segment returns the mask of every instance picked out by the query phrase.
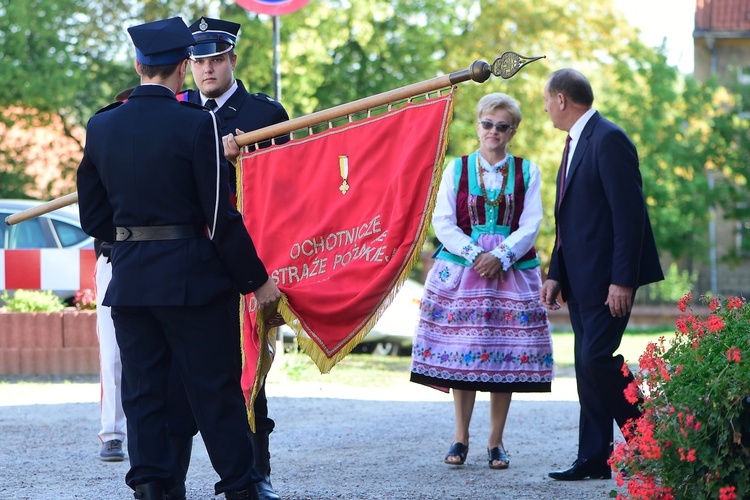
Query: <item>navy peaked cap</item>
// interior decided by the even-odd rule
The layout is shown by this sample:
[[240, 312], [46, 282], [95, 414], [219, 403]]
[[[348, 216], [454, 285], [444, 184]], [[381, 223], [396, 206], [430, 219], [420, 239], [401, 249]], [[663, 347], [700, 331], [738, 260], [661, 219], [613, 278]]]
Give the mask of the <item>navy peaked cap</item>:
[[203, 16], [188, 27], [195, 39], [195, 46], [193, 54], [193, 58], [204, 58], [222, 54], [229, 51], [236, 46], [238, 34], [241, 25], [233, 22], [210, 18]]
[[143, 64], [154, 66], [174, 64], [190, 57], [192, 47], [195, 41], [189, 29], [180, 16], [167, 19], [156, 21], [127, 28], [136, 49], [136, 60]]

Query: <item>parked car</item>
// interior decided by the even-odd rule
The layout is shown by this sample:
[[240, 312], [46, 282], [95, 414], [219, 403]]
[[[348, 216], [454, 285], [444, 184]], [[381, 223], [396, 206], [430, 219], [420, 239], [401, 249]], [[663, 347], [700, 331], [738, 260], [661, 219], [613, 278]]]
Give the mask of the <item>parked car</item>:
[[[81, 229], [77, 205], [73, 205], [58, 209], [54, 211], [11, 226], [4, 224], [0, 225], [0, 249], [63, 248], [93, 248], [93, 238], [89, 236]], [[4, 222], [7, 217], [18, 212], [35, 207], [44, 202], [31, 200], [1, 199], [0, 204], [0, 217]]]
[[0, 292], [5, 290], [28, 289], [52, 290], [69, 303], [77, 290], [87, 288], [93, 288], [93, 273], [95, 262], [93, 247], [94, 240], [81, 229], [77, 205], [65, 207], [8, 227], [5, 220], [8, 216], [39, 205], [44, 202], [34, 200], [0, 199]]
[[[365, 338], [352, 352], [369, 353], [376, 355], [406, 355], [410, 354], [413, 336], [418, 321], [420, 301], [423, 291], [423, 285], [418, 281], [407, 279], [403, 284], [391, 303]], [[283, 335], [285, 347], [289, 348], [293, 343], [295, 336], [293, 330], [286, 325], [279, 328]]]

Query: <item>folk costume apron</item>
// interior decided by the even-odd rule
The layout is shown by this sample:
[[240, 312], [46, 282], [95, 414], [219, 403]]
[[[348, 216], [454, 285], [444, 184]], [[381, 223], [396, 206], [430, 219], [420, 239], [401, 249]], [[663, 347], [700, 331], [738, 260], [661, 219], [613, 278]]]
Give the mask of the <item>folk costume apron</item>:
[[[451, 388], [492, 392], [550, 392], [553, 375], [552, 341], [547, 313], [539, 299], [541, 280], [538, 257], [533, 247], [520, 258], [510, 254], [513, 265], [500, 276], [493, 279], [481, 278], [467, 260], [442, 248], [436, 254], [436, 260], [427, 277], [420, 309], [420, 317], [413, 343], [411, 371], [411, 381], [446, 391]], [[529, 177], [528, 160], [508, 156], [507, 180], [503, 194], [495, 190], [485, 190], [492, 204], [486, 202], [478, 178], [478, 164], [477, 153], [456, 159], [453, 171], [457, 192], [456, 215], [458, 226], [487, 252], [496, 248], [518, 227]]]

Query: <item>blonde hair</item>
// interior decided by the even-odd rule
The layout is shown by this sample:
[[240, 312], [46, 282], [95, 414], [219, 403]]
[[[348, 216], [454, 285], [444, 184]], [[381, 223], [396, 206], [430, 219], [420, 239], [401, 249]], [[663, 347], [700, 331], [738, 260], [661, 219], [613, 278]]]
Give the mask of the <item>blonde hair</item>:
[[490, 93], [481, 98], [477, 105], [476, 112], [478, 120], [485, 114], [491, 113], [498, 109], [506, 110], [511, 116], [514, 122], [515, 123], [510, 124], [517, 128], [522, 119], [522, 116], [520, 108], [516, 100], [504, 93]]

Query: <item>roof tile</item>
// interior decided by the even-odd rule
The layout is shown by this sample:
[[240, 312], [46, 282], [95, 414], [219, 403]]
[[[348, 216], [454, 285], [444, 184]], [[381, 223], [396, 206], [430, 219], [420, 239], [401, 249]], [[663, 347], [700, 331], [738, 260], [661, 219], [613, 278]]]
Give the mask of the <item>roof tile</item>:
[[701, 31], [743, 32], [750, 31], [750, 0], [696, 0], [695, 25], [695, 31]]

